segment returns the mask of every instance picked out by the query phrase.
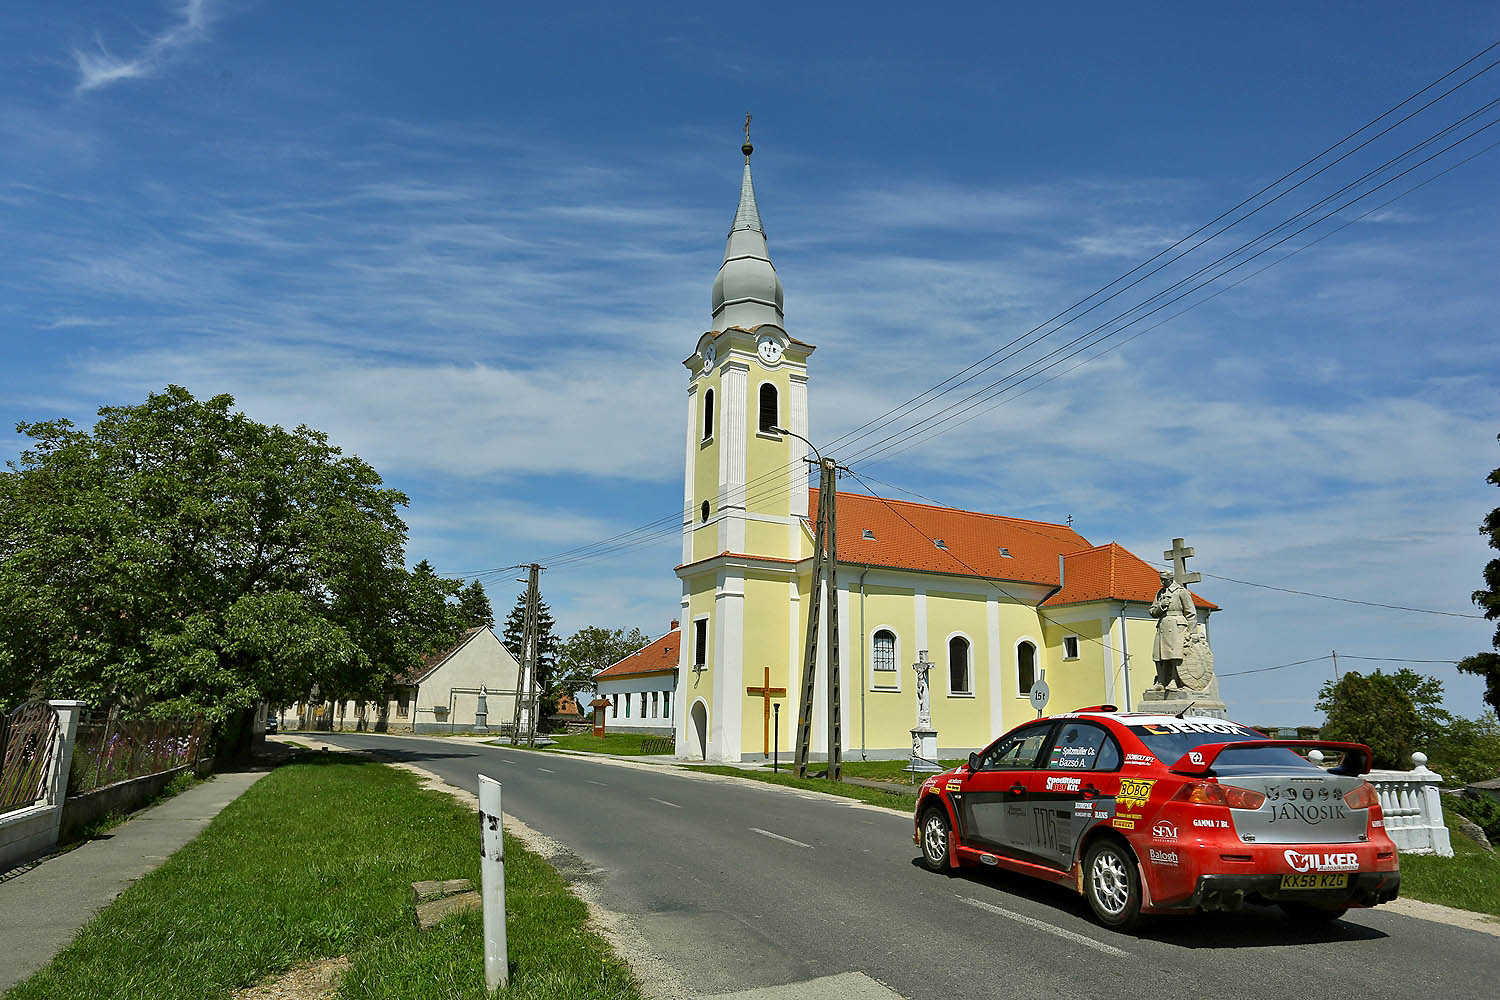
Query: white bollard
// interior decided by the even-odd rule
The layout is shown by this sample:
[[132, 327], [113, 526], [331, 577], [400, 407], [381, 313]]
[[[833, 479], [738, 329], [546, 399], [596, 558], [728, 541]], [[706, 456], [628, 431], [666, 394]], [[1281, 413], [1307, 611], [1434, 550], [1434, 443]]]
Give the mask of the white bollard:
[[483, 911], [486, 988], [492, 991], [508, 985], [508, 957], [506, 931], [501, 783], [480, 773], [478, 777], [482, 851], [481, 884]]

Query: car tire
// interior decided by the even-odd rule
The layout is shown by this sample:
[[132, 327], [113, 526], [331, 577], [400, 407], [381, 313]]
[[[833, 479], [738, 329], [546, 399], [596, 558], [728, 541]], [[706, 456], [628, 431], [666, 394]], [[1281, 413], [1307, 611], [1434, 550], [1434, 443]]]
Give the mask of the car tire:
[[1294, 922], [1304, 924], [1318, 924], [1331, 922], [1340, 919], [1347, 913], [1348, 907], [1324, 908], [1305, 903], [1284, 901], [1277, 903], [1286, 918]]
[[1097, 919], [1106, 926], [1122, 930], [1133, 926], [1139, 921], [1142, 902], [1142, 892], [1136, 860], [1128, 849], [1115, 840], [1101, 840], [1091, 847], [1086, 856], [1084, 866], [1084, 893]]
[[951, 873], [950, 852], [951, 826], [944, 810], [940, 807], [930, 807], [923, 813], [920, 828], [921, 834], [922, 864], [931, 871], [939, 873]]

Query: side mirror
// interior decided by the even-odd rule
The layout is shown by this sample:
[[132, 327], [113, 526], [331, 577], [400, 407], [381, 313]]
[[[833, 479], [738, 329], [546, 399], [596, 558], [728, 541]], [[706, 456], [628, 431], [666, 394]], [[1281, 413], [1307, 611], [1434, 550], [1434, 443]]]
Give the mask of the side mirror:
[[971, 752], [968, 757], [968, 766], [970, 774], [979, 771], [979, 754], [976, 752]]

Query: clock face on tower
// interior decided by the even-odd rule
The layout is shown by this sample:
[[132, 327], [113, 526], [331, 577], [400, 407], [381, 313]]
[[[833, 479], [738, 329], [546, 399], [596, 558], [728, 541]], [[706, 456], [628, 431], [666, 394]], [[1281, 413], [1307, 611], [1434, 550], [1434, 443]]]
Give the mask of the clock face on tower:
[[716, 356], [716, 349], [713, 344], [709, 344], [704, 348], [702, 353], [703, 365], [702, 374], [707, 375], [712, 368], [714, 364]]
[[784, 349], [779, 340], [772, 336], [764, 335], [758, 340], [757, 349], [758, 357], [765, 365], [770, 366], [777, 364], [781, 360]]

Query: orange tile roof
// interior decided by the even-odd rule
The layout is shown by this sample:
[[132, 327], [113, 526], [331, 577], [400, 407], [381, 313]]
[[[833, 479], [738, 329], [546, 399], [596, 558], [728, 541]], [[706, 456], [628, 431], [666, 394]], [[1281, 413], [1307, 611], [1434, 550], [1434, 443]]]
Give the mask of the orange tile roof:
[[[885, 500], [861, 494], [837, 493], [838, 556], [840, 562], [1058, 586], [1059, 582], [1059, 555], [1088, 547], [1090, 543], [1068, 526], [979, 513], [905, 501]], [[809, 520], [816, 520], [818, 489], [809, 490]], [[943, 540], [947, 550], [936, 547], [935, 540]], [[873, 532], [873, 540], [863, 537], [866, 530]]]
[[595, 680], [673, 671], [678, 667], [678, 632], [674, 630], [665, 634], [638, 650], [595, 674]]
[[[1041, 604], [1045, 607], [1107, 600], [1151, 603], [1160, 587], [1160, 572], [1120, 545], [1114, 542], [1064, 555], [1064, 584], [1061, 590], [1050, 596]], [[1218, 610], [1218, 606], [1194, 594], [1195, 607], [1206, 610]]]

